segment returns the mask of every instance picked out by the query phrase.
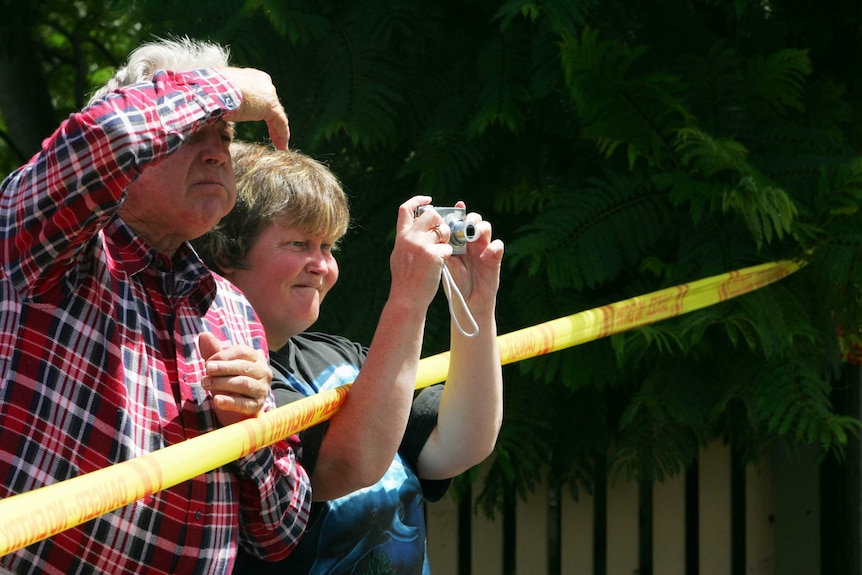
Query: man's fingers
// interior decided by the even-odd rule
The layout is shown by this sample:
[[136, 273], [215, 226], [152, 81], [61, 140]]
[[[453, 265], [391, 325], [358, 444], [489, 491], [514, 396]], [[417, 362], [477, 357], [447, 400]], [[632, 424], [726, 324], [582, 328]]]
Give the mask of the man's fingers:
[[[224, 425], [248, 417], [255, 417], [264, 409], [268, 393], [269, 387], [260, 380], [244, 376], [222, 377], [206, 376], [202, 382], [205, 389], [210, 392], [220, 422]], [[233, 414], [241, 417], [228, 416], [227, 414]]]
[[202, 332], [198, 339], [198, 346], [202, 357], [205, 361], [222, 350], [222, 344], [214, 335], [208, 332]]
[[257, 415], [264, 407], [264, 401], [241, 396], [237, 396], [225, 393], [217, 393], [212, 396], [218, 410], [228, 412], [244, 415], [251, 416]]
[[[213, 366], [207, 365], [208, 370], [215, 366], [216, 362], [221, 363], [227, 363], [237, 361], [245, 361], [249, 363], [255, 363], [259, 362], [263, 364], [267, 363], [265, 356], [261, 351], [245, 344], [232, 344], [225, 347], [211, 334], [206, 334], [216, 341], [218, 357], [213, 357], [213, 354], [204, 357], [212, 360]], [[242, 369], [247, 370], [250, 368], [234, 365], [225, 365], [220, 369]]]
[[281, 150], [287, 149], [290, 133], [287, 115], [278, 97], [277, 91], [268, 73], [252, 68], [243, 68], [229, 67], [222, 70], [242, 94], [242, 102], [239, 108], [225, 115], [226, 120], [239, 122], [250, 121], [264, 121], [267, 125], [268, 131], [274, 147]]
[[290, 133], [288, 120], [286, 115], [282, 111], [281, 115], [275, 119], [267, 122], [269, 135], [274, 147], [279, 150], [285, 150], [288, 148]]
[[250, 418], [257, 417], [263, 410], [264, 402], [258, 402], [246, 398], [231, 396], [227, 394], [213, 394], [212, 399], [216, 415], [221, 425], [229, 425]]
[[202, 380], [202, 386], [206, 389], [215, 392], [226, 393], [232, 395], [242, 396], [257, 399], [265, 399], [268, 393], [269, 387], [266, 382], [267, 380], [265, 374], [257, 374], [217, 376], [212, 374], [205, 376]]

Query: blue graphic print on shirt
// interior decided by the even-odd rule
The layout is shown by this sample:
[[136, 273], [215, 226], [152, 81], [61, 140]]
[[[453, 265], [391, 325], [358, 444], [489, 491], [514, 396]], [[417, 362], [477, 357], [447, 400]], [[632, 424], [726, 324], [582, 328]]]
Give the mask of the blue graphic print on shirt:
[[[373, 485], [332, 501], [319, 503], [319, 512], [290, 556], [280, 563], [289, 573], [364, 575], [431, 574], [427, 558], [423, 486], [416, 474], [413, 464], [398, 453], [383, 478]], [[354, 382], [368, 350], [346, 339], [322, 334], [301, 334], [273, 355], [273, 367], [285, 377], [288, 388], [308, 396]], [[422, 445], [433, 427], [433, 422], [417, 428], [418, 439]], [[436, 422], [436, 403], [433, 416]]]

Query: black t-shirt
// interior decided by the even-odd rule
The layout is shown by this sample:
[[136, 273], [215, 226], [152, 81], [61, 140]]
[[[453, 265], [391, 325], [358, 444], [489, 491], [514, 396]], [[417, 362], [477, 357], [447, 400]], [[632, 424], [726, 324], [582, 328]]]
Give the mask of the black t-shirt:
[[[294, 573], [324, 573], [340, 571], [350, 564], [353, 573], [421, 573], [427, 569], [424, 523], [424, 502], [440, 500], [452, 480], [419, 480], [415, 472], [420, 452], [436, 426], [442, 383], [419, 390], [415, 395], [407, 427], [397, 454], [385, 476], [376, 484], [333, 501], [314, 503], [309, 526], [295, 551], [284, 561], [273, 563], [260, 561], [241, 551], [234, 574]], [[294, 336], [285, 347], [270, 353], [270, 361], [274, 374], [272, 389], [278, 406], [355, 381], [367, 354], [367, 348], [340, 336], [309, 332]], [[328, 423], [324, 422], [300, 433], [302, 444], [300, 459], [311, 476]]]

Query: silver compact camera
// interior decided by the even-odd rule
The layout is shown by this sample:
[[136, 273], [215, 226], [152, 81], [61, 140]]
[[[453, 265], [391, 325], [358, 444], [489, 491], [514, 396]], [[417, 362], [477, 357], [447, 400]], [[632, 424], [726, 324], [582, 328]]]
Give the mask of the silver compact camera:
[[434, 210], [439, 214], [450, 229], [450, 234], [449, 243], [453, 248], [453, 254], [462, 254], [466, 253], [466, 243], [475, 241], [476, 237], [476, 230], [475, 225], [465, 220], [466, 214], [465, 209], [453, 207], [440, 207], [425, 205], [419, 207], [416, 211], [417, 217], [426, 210], [430, 209]]

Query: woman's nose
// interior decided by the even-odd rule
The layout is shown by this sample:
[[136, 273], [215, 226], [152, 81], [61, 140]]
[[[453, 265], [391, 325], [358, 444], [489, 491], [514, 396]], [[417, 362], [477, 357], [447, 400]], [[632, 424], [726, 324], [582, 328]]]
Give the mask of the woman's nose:
[[309, 257], [307, 267], [308, 265], [309, 270], [319, 274], [325, 274], [329, 268], [329, 263], [326, 255], [321, 249], [314, 249]]

